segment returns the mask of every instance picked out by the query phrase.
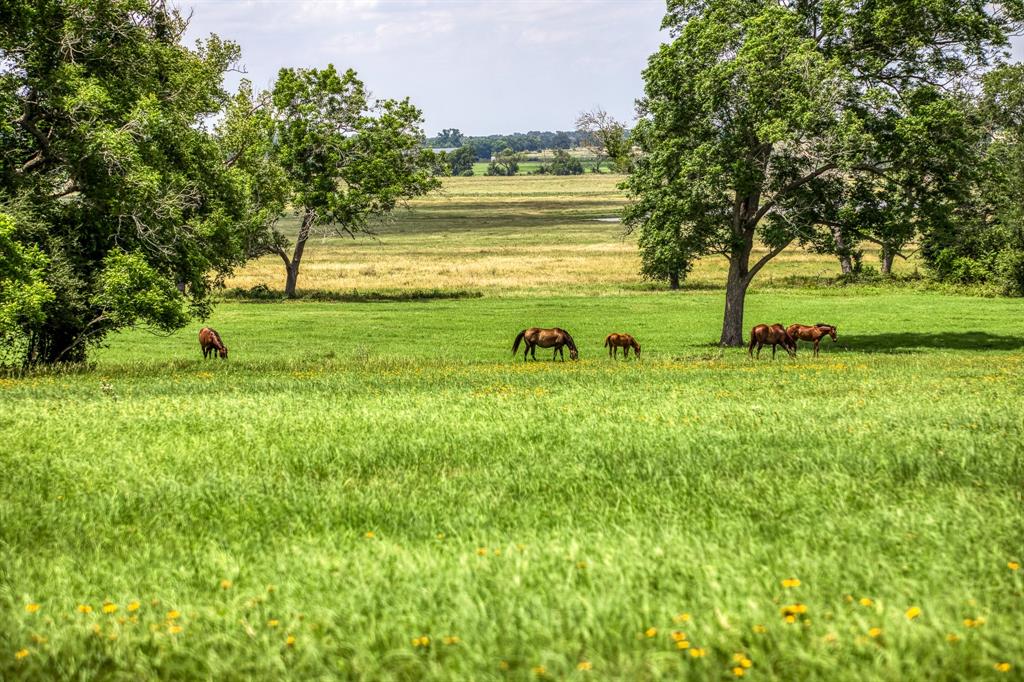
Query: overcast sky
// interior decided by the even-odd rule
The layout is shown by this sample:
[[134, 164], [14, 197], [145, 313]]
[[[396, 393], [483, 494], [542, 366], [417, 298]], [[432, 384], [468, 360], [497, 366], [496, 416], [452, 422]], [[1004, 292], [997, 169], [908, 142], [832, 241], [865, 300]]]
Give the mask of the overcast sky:
[[[572, 129], [578, 112], [600, 106], [618, 118], [632, 121], [634, 100], [643, 93], [640, 73], [648, 57], [667, 36], [659, 31], [665, 0], [177, 0], [177, 5], [193, 15], [188, 38], [193, 39], [213, 33], [240, 43], [247, 76], [259, 87], [270, 87], [280, 66], [317, 67], [333, 62], [339, 69], [354, 68], [376, 97], [408, 97], [424, 111], [428, 135], [450, 126], [472, 135]], [[1016, 57], [1024, 57], [1024, 44], [1016, 40]]]

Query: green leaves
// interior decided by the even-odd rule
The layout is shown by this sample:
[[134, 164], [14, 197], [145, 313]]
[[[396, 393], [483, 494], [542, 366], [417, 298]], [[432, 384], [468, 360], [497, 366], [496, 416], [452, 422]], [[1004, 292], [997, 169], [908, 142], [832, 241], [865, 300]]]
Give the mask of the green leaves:
[[188, 319], [184, 299], [175, 286], [150, 265], [142, 254], [112, 251], [104, 260], [102, 269], [97, 279], [97, 290], [92, 300], [105, 322], [121, 327], [145, 323], [164, 331], [172, 331], [184, 325]]

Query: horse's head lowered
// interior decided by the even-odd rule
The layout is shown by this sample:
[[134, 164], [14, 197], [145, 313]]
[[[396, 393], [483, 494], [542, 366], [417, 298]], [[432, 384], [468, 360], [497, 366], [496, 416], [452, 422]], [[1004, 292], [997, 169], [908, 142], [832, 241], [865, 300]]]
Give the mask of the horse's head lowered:
[[228, 357], [228, 349], [222, 343], [219, 349], [219, 354], [220, 358], [225, 359], [229, 358]]
[[835, 326], [822, 323], [819, 323], [815, 326], [824, 331], [831, 337], [834, 342], [837, 340], [837, 329]]
[[577, 348], [573, 345], [574, 346], [570, 346], [569, 353], [571, 360], [578, 360], [579, 356]]
[[639, 358], [641, 353], [641, 346], [638, 342], [634, 340], [633, 343], [633, 347], [636, 359], [637, 358]]

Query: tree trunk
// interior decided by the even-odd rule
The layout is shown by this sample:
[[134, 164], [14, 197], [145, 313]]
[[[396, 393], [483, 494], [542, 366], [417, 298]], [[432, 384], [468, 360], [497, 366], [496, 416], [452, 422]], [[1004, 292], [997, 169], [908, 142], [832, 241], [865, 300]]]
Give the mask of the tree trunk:
[[738, 252], [734, 253], [730, 256], [730, 265], [727, 283], [725, 310], [720, 345], [726, 347], [738, 347], [744, 344], [743, 315], [746, 291], [750, 281], [747, 275], [749, 249], [745, 248]]
[[303, 216], [303, 221], [297, 236], [293, 254], [290, 260], [282, 253], [282, 257], [285, 261], [286, 275], [285, 293], [288, 298], [295, 298], [297, 281], [301, 261], [305, 246], [309, 236], [311, 228], [315, 218], [315, 212], [311, 209], [307, 208]]
[[846, 243], [845, 239], [839, 226], [833, 226], [832, 228], [836, 250], [840, 262], [842, 274], [847, 275], [851, 274], [853, 270], [850, 248]]
[[887, 275], [891, 274], [893, 261], [895, 254], [895, 250], [885, 245], [882, 245], [881, 258], [881, 273]]
[[673, 271], [669, 273], [669, 288], [672, 290], [678, 290], [680, 287], [680, 276], [678, 271]]

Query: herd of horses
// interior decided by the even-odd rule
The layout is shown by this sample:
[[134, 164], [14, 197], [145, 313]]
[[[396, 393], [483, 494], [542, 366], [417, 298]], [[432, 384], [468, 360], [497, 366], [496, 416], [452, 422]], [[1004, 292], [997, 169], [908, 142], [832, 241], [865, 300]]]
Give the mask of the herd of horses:
[[[798, 340], [813, 342], [814, 357], [818, 355], [820, 342], [825, 336], [830, 336], [834, 343], [837, 339], [837, 328], [833, 325], [821, 323], [810, 325], [791, 324], [788, 328], [779, 323], [771, 325], [759, 324], [752, 328], [747, 355], [754, 357], [755, 345], [758, 359], [763, 346], [771, 345], [773, 360], [779, 345], [791, 356], [795, 358]], [[568, 346], [570, 360], [579, 360], [578, 348], [569, 332], [560, 328], [533, 328], [521, 330], [515, 338], [511, 354], [516, 355], [521, 344], [524, 344], [524, 362], [530, 357], [536, 360], [536, 348], [553, 348], [552, 360], [559, 358], [564, 361], [564, 348]], [[636, 358], [640, 358], [641, 346], [632, 335], [623, 333], [612, 333], [605, 338], [604, 347], [608, 348], [609, 357], [617, 358], [619, 348], [623, 349], [623, 357], [627, 359], [631, 348]], [[205, 327], [199, 331], [199, 342], [205, 359], [217, 356], [227, 360], [228, 351], [219, 334], [210, 327]]]

